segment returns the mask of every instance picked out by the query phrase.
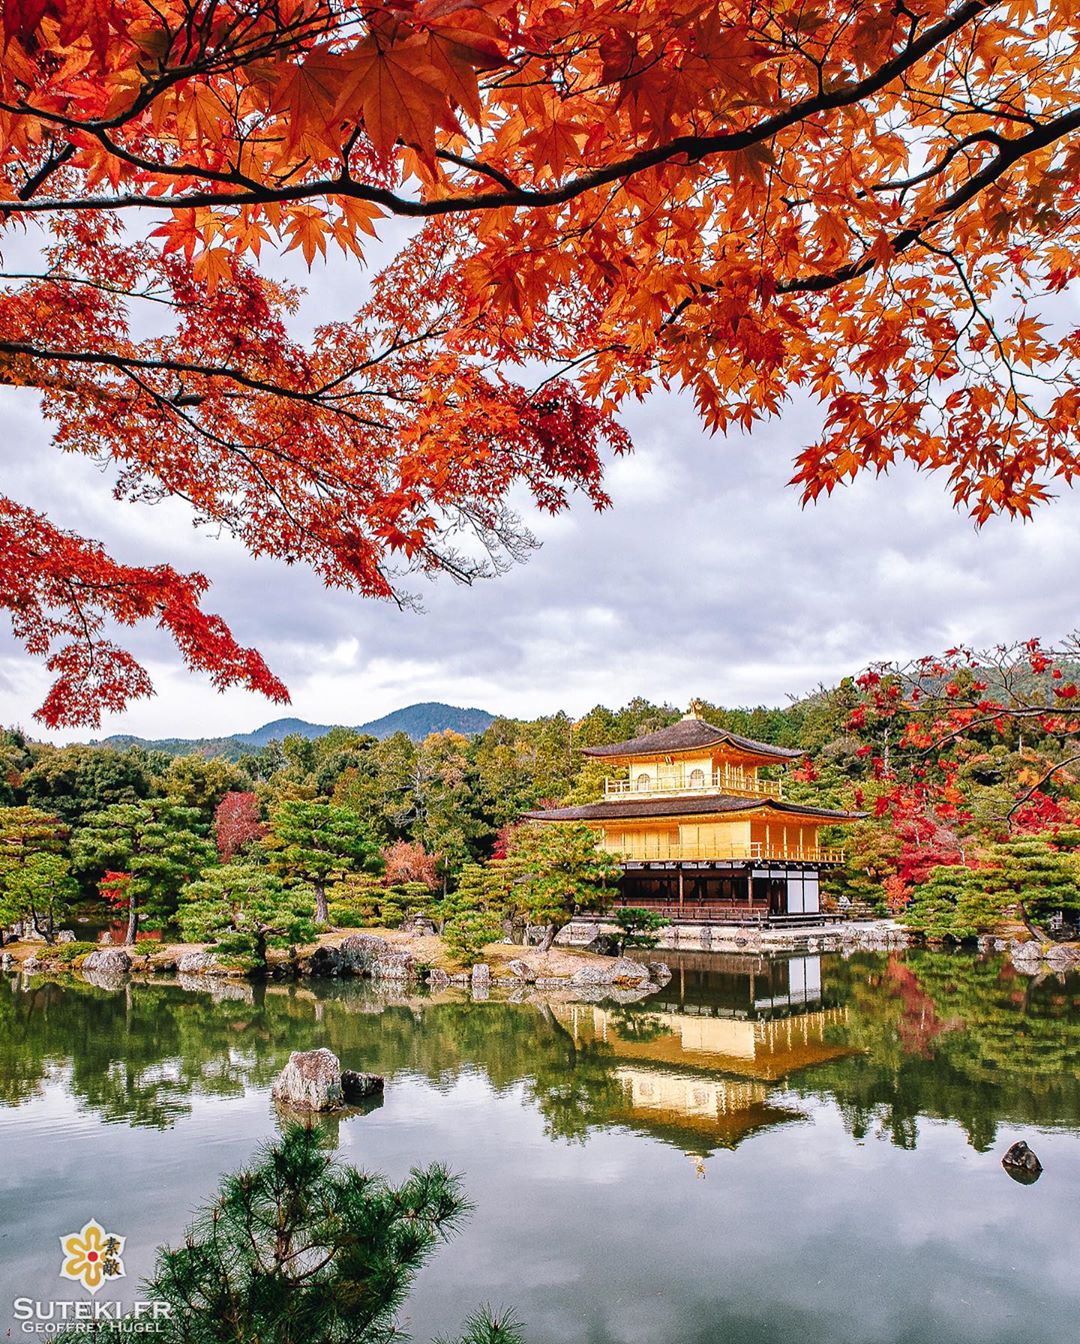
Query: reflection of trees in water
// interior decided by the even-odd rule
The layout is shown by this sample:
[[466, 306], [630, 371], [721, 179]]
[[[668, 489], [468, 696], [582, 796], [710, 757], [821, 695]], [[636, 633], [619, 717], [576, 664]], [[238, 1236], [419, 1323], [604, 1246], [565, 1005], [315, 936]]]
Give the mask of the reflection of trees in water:
[[830, 967], [830, 977], [848, 1005], [847, 1021], [837, 1036], [865, 1053], [841, 1062], [824, 1064], [788, 1084], [800, 1094], [825, 1093], [835, 1096], [851, 1134], [860, 1139], [873, 1130], [886, 1133], [900, 1147], [915, 1148], [918, 1116], [956, 1120], [979, 1152], [992, 1147], [1000, 1123], [1080, 1126], [1080, 977], [1034, 981], [1000, 960], [926, 949], [888, 957], [860, 955]]
[[[603, 1040], [576, 1040], [551, 1010], [536, 1004], [482, 1003], [377, 994], [366, 982], [329, 982], [324, 985], [203, 985], [195, 991], [157, 981], [110, 990], [81, 983], [32, 982], [28, 988], [12, 980], [0, 982], [0, 1103], [17, 1106], [56, 1079], [88, 1110], [107, 1120], [165, 1129], [189, 1111], [193, 1097], [238, 1097], [250, 1088], [266, 1089], [291, 1050], [328, 1046], [349, 1067], [395, 1076], [416, 1076], [436, 1087], [450, 1087], [464, 1072], [480, 1070], [498, 1095], [520, 1087], [542, 1115], [549, 1136], [581, 1140], [599, 1126], [640, 1122], [629, 1114], [627, 1088], [612, 1048]], [[829, 958], [823, 968], [830, 1000], [846, 1004], [845, 1023], [829, 1029], [834, 1042], [861, 1052], [790, 1075], [781, 1087], [835, 1098], [854, 1137], [879, 1129], [903, 1147], [915, 1147], [919, 1115], [956, 1120], [980, 1150], [993, 1144], [999, 1122], [1080, 1125], [1080, 979], [1034, 983], [1000, 962], [931, 951], [910, 951], [906, 956]], [[646, 1004], [612, 1010], [622, 1041], [646, 1044], [671, 1029]], [[641, 1116], [640, 1126], [673, 1143], [678, 1137]]]

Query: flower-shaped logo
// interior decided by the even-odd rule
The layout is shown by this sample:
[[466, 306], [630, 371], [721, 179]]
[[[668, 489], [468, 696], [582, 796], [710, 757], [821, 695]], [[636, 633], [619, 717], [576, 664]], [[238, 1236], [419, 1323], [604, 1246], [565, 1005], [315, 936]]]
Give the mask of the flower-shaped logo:
[[126, 1276], [122, 1256], [126, 1239], [104, 1230], [96, 1221], [90, 1220], [80, 1231], [60, 1238], [64, 1259], [60, 1273], [62, 1277], [79, 1282], [92, 1294], [96, 1294], [106, 1282]]

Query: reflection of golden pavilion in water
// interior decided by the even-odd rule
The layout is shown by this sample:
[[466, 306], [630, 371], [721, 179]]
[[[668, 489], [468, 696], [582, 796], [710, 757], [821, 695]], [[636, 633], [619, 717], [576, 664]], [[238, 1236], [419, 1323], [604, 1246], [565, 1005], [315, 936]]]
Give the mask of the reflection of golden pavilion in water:
[[805, 956], [779, 960], [736, 956], [708, 958], [710, 973], [719, 962], [726, 968], [721, 977], [707, 972], [708, 980], [724, 979], [732, 989], [744, 981], [746, 1006], [731, 1001], [744, 995], [719, 994], [729, 1002], [685, 1004], [679, 987], [685, 976], [685, 965], [666, 990], [629, 1010], [584, 1004], [562, 1005], [553, 1010], [578, 1044], [603, 1043], [612, 1053], [624, 1095], [623, 1109], [611, 1113], [612, 1121], [644, 1129], [692, 1154], [707, 1155], [718, 1148], [733, 1148], [751, 1133], [802, 1117], [800, 1112], [769, 1102], [774, 1086], [796, 1071], [847, 1055], [851, 1051], [828, 1040], [830, 1029], [846, 1021], [846, 1009], [822, 1004], [819, 956]]

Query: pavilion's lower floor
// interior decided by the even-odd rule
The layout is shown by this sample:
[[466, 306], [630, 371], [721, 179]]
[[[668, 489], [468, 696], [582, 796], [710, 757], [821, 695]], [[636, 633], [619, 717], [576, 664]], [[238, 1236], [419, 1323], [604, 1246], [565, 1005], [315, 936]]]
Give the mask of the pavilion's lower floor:
[[822, 918], [819, 867], [794, 864], [778, 866], [670, 863], [666, 864], [625, 864], [614, 908], [634, 906], [654, 910], [675, 921], [769, 923], [802, 922]]

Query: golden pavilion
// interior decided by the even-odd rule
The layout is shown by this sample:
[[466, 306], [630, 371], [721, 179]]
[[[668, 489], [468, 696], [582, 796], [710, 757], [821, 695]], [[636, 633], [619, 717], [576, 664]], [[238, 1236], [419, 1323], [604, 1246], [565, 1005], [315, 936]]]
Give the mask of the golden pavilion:
[[601, 802], [529, 812], [526, 819], [535, 822], [585, 822], [596, 830], [599, 844], [619, 858], [623, 868], [620, 896], [621, 904], [657, 909], [675, 919], [788, 923], [820, 918], [820, 869], [843, 862], [843, 850], [821, 845], [820, 830], [861, 816], [785, 800], [782, 779], [762, 776], [763, 768], [787, 766], [805, 753], [756, 741], [707, 723], [694, 706], [678, 723], [641, 737], [584, 749], [584, 755], [604, 762], [620, 773], [606, 778]]

